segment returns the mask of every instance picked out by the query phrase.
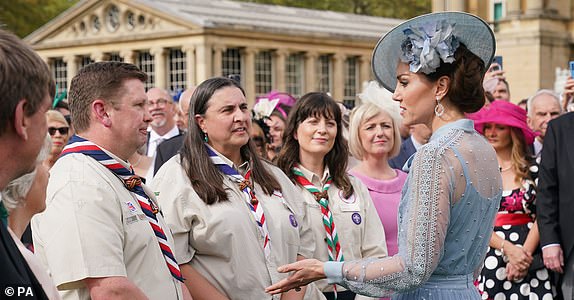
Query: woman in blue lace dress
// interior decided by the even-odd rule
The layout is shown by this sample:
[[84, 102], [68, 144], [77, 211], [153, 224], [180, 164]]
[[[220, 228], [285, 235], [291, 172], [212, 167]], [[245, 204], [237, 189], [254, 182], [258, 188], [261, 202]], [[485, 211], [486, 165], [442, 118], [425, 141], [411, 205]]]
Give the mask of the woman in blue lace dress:
[[433, 133], [429, 142], [418, 151], [413, 160], [406, 162], [410, 169], [399, 207], [399, 252], [391, 257], [380, 259], [366, 259], [341, 263], [306, 260], [280, 267], [280, 272], [292, 272], [287, 279], [267, 288], [268, 293], [279, 293], [322, 278], [341, 285], [357, 293], [372, 296], [392, 295], [392, 299], [423, 299], [438, 300], [481, 299], [473, 282], [480, 270], [487, 248], [501, 196], [501, 179], [495, 152], [485, 139], [475, 131], [471, 120], [465, 119], [464, 114], [478, 111], [484, 104], [484, 93], [481, 83], [487, 65], [491, 61], [494, 51], [494, 37], [488, 25], [477, 17], [457, 11], [431, 14], [412, 19], [393, 29], [380, 40], [374, 51], [372, 65], [376, 78], [387, 90], [394, 91], [393, 98], [400, 103], [403, 122], [407, 125], [423, 123], [431, 129]]

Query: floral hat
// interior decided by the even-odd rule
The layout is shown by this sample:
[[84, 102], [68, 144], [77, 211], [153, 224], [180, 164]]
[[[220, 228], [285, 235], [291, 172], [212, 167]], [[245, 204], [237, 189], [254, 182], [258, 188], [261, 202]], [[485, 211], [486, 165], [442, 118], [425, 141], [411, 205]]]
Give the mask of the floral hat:
[[377, 80], [389, 91], [394, 91], [396, 84], [396, 68], [399, 60], [409, 64], [411, 72], [428, 74], [432, 73], [440, 66], [441, 60], [446, 63], [453, 63], [456, 50], [461, 42], [473, 53], [482, 59], [487, 68], [491, 62], [495, 52], [495, 40], [494, 35], [488, 24], [477, 16], [461, 12], [438, 12], [415, 17], [395, 27], [380, 39], [373, 52], [372, 61], [372, 69]]
[[533, 143], [535, 138], [538, 134], [533, 131], [527, 124], [527, 114], [525, 110], [513, 103], [501, 100], [498, 100], [491, 103], [491, 104], [488, 108], [484, 108], [472, 116], [473, 117], [475, 129], [482, 134], [484, 134], [484, 125], [488, 123], [493, 123], [517, 128], [521, 130], [525, 138], [525, 142], [529, 145]]

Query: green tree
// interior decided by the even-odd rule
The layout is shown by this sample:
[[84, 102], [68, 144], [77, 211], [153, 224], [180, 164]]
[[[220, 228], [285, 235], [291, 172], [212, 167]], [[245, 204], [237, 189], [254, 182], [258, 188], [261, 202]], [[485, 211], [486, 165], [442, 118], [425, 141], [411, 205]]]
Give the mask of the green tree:
[[404, 19], [431, 12], [431, 0], [240, 0], [240, 1], [288, 6], [324, 10], [328, 10], [366, 15]]
[[24, 37], [46, 23], [71, 6], [78, 2], [78, 0], [0, 0], [0, 27], [10, 31], [21, 37]]

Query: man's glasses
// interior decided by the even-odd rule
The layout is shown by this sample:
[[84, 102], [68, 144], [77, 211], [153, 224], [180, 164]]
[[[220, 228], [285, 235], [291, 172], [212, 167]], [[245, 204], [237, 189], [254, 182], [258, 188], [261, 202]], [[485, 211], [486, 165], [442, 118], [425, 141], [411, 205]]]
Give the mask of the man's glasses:
[[54, 136], [56, 133], [56, 131], [60, 133], [60, 135], [67, 135], [69, 131], [69, 127], [49, 127], [48, 130], [48, 134], [49, 132], [50, 136]]

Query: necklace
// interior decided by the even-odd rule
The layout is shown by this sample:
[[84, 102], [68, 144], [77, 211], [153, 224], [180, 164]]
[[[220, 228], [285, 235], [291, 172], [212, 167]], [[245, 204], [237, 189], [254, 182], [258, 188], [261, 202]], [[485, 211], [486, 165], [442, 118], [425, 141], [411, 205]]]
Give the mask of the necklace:
[[504, 172], [505, 172], [511, 169], [512, 167], [512, 165], [508, 165], [510, 166], [504, 168], [500, 167], [499, 168], [499, 169], [501, 173]]

